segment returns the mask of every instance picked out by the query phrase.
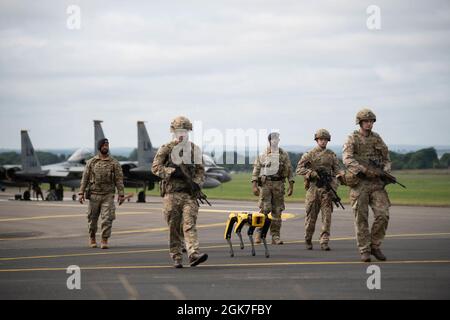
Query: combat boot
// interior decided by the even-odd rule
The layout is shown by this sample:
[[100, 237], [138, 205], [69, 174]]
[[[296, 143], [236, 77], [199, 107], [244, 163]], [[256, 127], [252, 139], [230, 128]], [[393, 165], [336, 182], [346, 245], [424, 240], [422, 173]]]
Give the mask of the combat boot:
[[92, 248], [97, 248], [96, 238], [95, 237], [91, 237], [89, 241], [89, 246]]
[[203, 254], [192, 254], [189, 259], [189, 263], [191, 267], [194, 267], [201, 263], [205, 262], [207, 260], [208, 256], [206, 253], [201, 253]]
[[361, 254], [361, 261], [366, 262], [371, 262], [370, 253], [368, 252], [364, 252], [362, 253]]
[[272, 238], [272, 244], [275, 245], [283, 245], [284, 243], [280, 238], [279, 236], [276, 236]]
[[183, 268], [182, 261], [182, 259], [175, 259], [174, 262], [174, 267], [177, 268]]
[[383, 254], [379, 248], [372, 248], [371, 251], [371, 253], [377, 260], [384, 261], [386, 260], [386, 256]]
[[311, 240], [306, 240], [306, 248], [307, 250], [311, 250], [313, 249], [313, 245]]
[[329, 251], [331, 250], [327, 243], [322, 243], [321, 245], [321, 249], [325, 251]]
[[262, 242], [261, 237], [261, 232], [257, 230], [255, 233], [255, 238], [254, 243], [256, 244], [260, 244]]
[[108, 244], [108, 240], [107, 238], [103, 238], [101, 242], [101, 249], [107, 249], [109, 248]]

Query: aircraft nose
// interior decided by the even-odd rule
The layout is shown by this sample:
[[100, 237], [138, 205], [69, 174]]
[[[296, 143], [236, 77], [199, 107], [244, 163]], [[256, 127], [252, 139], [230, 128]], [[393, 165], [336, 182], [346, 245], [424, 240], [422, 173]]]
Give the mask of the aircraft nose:
[[206, 177], [206, 179], [202, 187], [205, 188], [213, 188], [218, 187], [221, 183], [221, 182], [215, 179], [210, 177]]
[[227, 182], [231, 181], [231, 176], [228, 172], [224, 171], [219, 172], [222, 174], [221, 178], [221, 182]]

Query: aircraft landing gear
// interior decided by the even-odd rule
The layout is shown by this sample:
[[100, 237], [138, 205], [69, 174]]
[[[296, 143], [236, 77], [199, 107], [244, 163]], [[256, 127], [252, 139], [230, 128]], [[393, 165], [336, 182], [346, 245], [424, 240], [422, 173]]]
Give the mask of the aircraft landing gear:
[[27, 191], [24, 191], [23, 196], [23, 200], [28, 201], [32, 200], [31, 199], [30, 191], [29, 190], [25, 190]]
[[146, 193], [146, 187], [144, 183], [143, 190], [138, 193], [137, 202], [140, 203], [145, 203], [146, 201], [146, 196], [145, 191]]
[[138, 193], [137, 202], [140, 203], [145, 203], [146, 201], [145, 197], [146, 199], [145, 191], [141, 191]]

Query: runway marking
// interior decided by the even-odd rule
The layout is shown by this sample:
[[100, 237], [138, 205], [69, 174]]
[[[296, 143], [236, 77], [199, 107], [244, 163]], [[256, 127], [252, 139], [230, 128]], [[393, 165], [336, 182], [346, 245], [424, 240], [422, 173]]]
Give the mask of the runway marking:
[[118, 278], [127, 292], [130, 300], [138, 300], [139, 298], [139, 294], [136, 288], [130, 284], [130, 283], [125, 275], [119, 275]]
[[[58, 255], [34, 256], [15, 257], [1, 258], [0, 257], [0, 261], [8, 261], [23, 260], [36, 259], [59, 258], [69, 257], [90, 256], [104, 255], [127, 254], [145, 253], [162, 252], [169, 252], [168, 247], [163, 249], [146, 249], [140, 250], [118, 251], [101, 252], [85, 253], [66, 254]], [[215, 246], [209, 246], [201, 247], [204, 249], [212, 249], [228, 247], [224, 245], [217, 245]]]
[[[450, 235], [450, 233], [419, 233], [415, 234], [408, 234], [386, 235], [385, 238], [389, 238], [404, 237], [404, 238], [411, 237], [433, 236], [446, 236]], [[350, 237], [330, 238], [330, 241], [352, 240], [356, 240], [355, 236], [348, 236]], [[289, 244], [302, 243], [306, 242], [303, 240], [296, 240], [294, 241], [284, 241], [285, 244]], [[317, 240], [313, 240], [313, 242], [320, 242]]]
[[[136, 210], [140, 210], [157, 209], [162, 210], [161, 206], [162, 202], [148, 202], [146, 203], [142, 203], [142, 205], [134, 206], [135, 203], [131, 204], [124, 203], [123, 205], [129, 209]], [[58, 203], [54, 204], [46, 203], [36, 203], [32, 201], [24, 204], [31, 205], [41, 207], [56, 207], [79, 208], [87, 208], [87, 204], [64, 204]], [[252, 210], [242, 210], [245, 211], [256, 211], [260, 209], [255, 205], [244, 205], [222, 204], [216, 204], [212, 203], [213, 207], [238, 208], [254, 209]], [[287, 204], [289, 210], [305, 210], [305, 207], [289, 207], [289, 204]], [[5, 202], [9, 202], [9, 200], [0, 200], [0, 201]], [[234, 210], [223, 210], [226, 211], [237, 211], [233, 209]], [[213, 202], [216, 199], [209, 199]]]
[[[57, 215], [37, 216], [18, 218], [8, 218], [0, 219], [0, 223], [1, 222], [24, 221], [29, 220], [52, 219], [66, 218], [81, 217], [86, 217], [86, 214], [70, 214], [66, 215]], [[141, 215], [148, 214], [148, 212], [116, 212], [116, 215]]]
[[[49, 236], [28, 237], [20, 238], [0, 238], [0, 241], [11, 241], [18, 240], [22, 241], [27, 240], [38, 240], [61, 239], [65, 239], [81, 237], [86, 237], [86, 234], [71, 234], [73, 235], [59, 236], [61, 237]], [[140, 233], [159, 232], [168, 231], [168, 227], [158, 227], [160, 228], [155, 228], [137, 229], [133, 230], [113, 231], [111, 235], [120, 235], [127, 234]], [[215, 223], [211, 224], [197, 225], [197, 228], [205, 228], [221, 226], [225, 226], [225, 222], [221, 223]]]
[[[41, 259], [57, 258], [72, 257], [87, 256], [108, 255], [112, 255], [144, 253], [164, 252], [168, 252], [167, 248], [162, 249], [146, 249], [140, 250], [118, 251], [99, 252], [83, 253], [68, 254], [54, 255], [32, 256], [14, 257], [0, 258], [0, 261], [14, 261], [18, 260]], [[420, 234], [403, 234], [391, 235], [385, 237], [387, 238], [410, 237], [435, 236], [450, 235], [450, 233], [424, 233]], [[355, 240], [355, 237], [342, 237], [338, 238], [331, 238], [330, 241], [336, 241]], [[228, 245], [216, 245], [212, 246], [207, 246], [201, 248], [205, 249], [229, 248]], [[294, 241], [285, 241], [285, 244], [291, 244], [304, 243], [304, 240], [298, 240]], [[313, 240], [313, 242], [320, 242], [317, 240]]]
[[[382, 265], [387, 264], [387, 265], [404, 264], [449, 264], [450, 260], [398, 260], [396, 261], [379, 261], [368, 263], [360, 261], [307, 261], [285, 262], [248, 263], [224, 264], [208, 264], [199, 266], [196, 268], [238, 267], [265, 267], [282, 266], [327, 265], [361, 265], [378, 264]], [[136, 269], [173, 269], [173, 266], [169, 265], [138, 265], [134, 266], [91, 266], [81, 267], [81, 271], [94, 270], [113, 270]], [[24, 272], [45, 271], [66, 271], [67, 267], [59, 267], [47, 268], [32, 268], [10, 269], [0, 269], [0, 273]]]
[[[53, 219], [58, 219], [71, 218], [86, 217], [85, 212], [80, 214], [76, 214], [54, 215], [36, 216], [16, 218], [4, 218], [0, 219], [0, 222], [4, 222], [25, 221], [30, 220]], [[145, 215], [150, 213], [147, 211], [153, 211], [157, 210], [161, 212], [162, 208], [148, 208], [143, 212], [139, 211], [123, 212], [117, 212], [116, 210], [116, 215], [120, 216], [123, 215]], [[233, 210], [208, 209], [200, 209], [199, 212], [212, 213], [229, 213]], [[292, 213], [283, 213], [281, 218], [288, 219], [292, 218], [296, 215]]]

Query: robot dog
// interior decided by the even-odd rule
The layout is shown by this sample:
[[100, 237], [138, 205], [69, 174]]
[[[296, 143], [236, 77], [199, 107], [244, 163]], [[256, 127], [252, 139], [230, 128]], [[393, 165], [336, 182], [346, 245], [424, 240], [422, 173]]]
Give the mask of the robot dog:
[[240, 248], [244, 250], [244, 244], [241, 232], [244, 225], [248, 224], [248, 229], [247, 234], [249, 237], [252, 248], [251, 252], [254, 257], [256, 254], [254, 245], [253, 234], [256, 227], [261, 228], [261, 239], [264, 245], [265, 249], [265, 254], [266, 258], [269, 258], [269, 253], [266, 240], [266, 236], [271, 224], [271, 215], [257, 212], [231, 212], [226, 225], [224, 237], [227, 241], [230, 247], [230, 256], [234, 258], [234, 254], [233, 247], [231, 241], [231, 236], [233, 227], [236, 223], [235, 232], [238, 236], [240, 240]]

